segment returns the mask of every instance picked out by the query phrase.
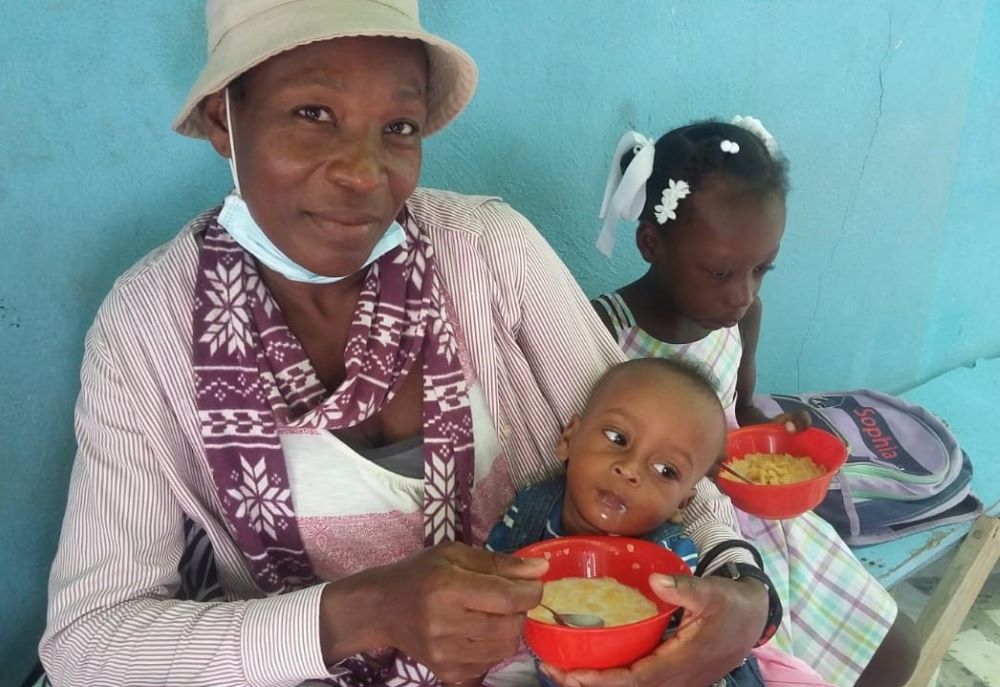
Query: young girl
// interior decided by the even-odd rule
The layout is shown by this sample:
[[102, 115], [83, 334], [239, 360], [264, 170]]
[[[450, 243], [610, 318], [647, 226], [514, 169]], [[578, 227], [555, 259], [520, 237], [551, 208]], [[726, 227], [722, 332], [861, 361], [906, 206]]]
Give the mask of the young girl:
[[[598, 314], [629, 358], [660, 357], [701, 362], [713, 372], [730, 427], [772, 421], [785, 422], [791, 431], [804, 427], [806, 418], [788, 415], [770, 419], [754, 406], [755, 356], [762, 314], [759, 290], [764, 277], [773, 267], [784, 231], [787, 167], [774, 139], [757, 119], [736, 117], [732, 124], [704, 121], [670, 131], [655, 142], [631, 131], [619, 141], [600, 214], [606, 220], [597, 247], [610, 256], [618, 219], [639, 220], [635, 241], [650, 270], [641, 278], [593, 301]], [[898, 612], [892, 598], [863, 568], [829, 525], [811, 513], [789, 521], [767, 521], [737, 512], [743, 533], [761, 549], [767, 572], [777, 586], [787, 613], [775, 643], [806, 662], [835, 684], [902, 685], [907, 680], [917, 657], [911, 622]]]

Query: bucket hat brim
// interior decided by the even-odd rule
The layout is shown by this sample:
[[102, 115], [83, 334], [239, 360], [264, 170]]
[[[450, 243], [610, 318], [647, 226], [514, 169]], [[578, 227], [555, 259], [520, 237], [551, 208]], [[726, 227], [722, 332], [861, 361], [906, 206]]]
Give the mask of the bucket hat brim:
[[187, 136], [204, 139], [207, 134], [199, 105], [205, 97], [222, 89], [240, 75], [276, 55], [310, 43], [347, 37], [396, 37], [421, 41], [425, 45], [429, 62], [428, 117], [424, 127], [424, 137], [440, 130], [458, 115], [473, 98], [478, 78], [478, 71], [471, 57], [455, 45], [424, 30], [415, 16], [410, 16], [386, 3], [369, 0], [331, 2], [327, 0], [292, 0], [277, 4], [236, 24], [223, 33], [211, 49], [208, 60], [173, 124], [174, 131]]

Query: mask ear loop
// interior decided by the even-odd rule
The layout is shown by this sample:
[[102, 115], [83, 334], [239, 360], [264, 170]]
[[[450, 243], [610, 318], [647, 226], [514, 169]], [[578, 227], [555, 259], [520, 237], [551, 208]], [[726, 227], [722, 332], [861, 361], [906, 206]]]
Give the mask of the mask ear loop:
[[237, 171], [234, 138], [233, 132], [232, 111], [229, 87], [227, 86], [225, 90], [226, 117], [227, 121], [228, 136], [230, 145], [230, 151], [229, 164], [235, 188], [236, 195], [241, 197], [241, 191]]

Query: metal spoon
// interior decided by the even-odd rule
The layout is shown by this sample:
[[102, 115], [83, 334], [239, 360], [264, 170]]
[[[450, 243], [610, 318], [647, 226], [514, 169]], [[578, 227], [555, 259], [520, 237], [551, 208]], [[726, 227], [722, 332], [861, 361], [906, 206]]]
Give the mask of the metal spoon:
[[549, 607], [543, 604], [538, 605], [550, 613], [557, 624], [562, 626], [586, 629], [591, 628], [603, 628], [605, 624], [604, 620], [600, 616], [592, 614], [574, 613], [560, 613]]

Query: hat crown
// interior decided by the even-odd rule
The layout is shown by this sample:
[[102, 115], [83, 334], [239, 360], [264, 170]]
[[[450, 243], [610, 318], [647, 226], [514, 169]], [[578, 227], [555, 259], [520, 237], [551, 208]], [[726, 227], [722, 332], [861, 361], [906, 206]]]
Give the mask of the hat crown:
[[[299, 0], [206, 0], [206, 20], [208, 36], [208, 53], [212, 52], [227, 33], [236, 26], [268, 11]], [[363, 16], [376, 5], [396, 11], [413, 21], [414, 25], [419, 26], [419, 0], [312, 0], [319, 5], [327, 4], [341, 11], [346, 7], [356, 12], [359, 16]]]
[[206, 0], [205, 8], [208, 39], [207, 61], [174, 122], [174, 129], [184, 135], [205, 138], [208, 130], [198, 105], [208, 96], [219, 91], [241, 74], [275, 56], [307, 44], [347, 37], [391, 37], [421, 41], [427, 49], [429, 80], [427, 96], [428, 116], [423, 128], [424, 135], [428, 136], [444, 127], [465, 107], [474, 94], [477, 81], [477, 69], [472, 59], [458, 47], [424, 29], [419, 21], [419, 0]]

